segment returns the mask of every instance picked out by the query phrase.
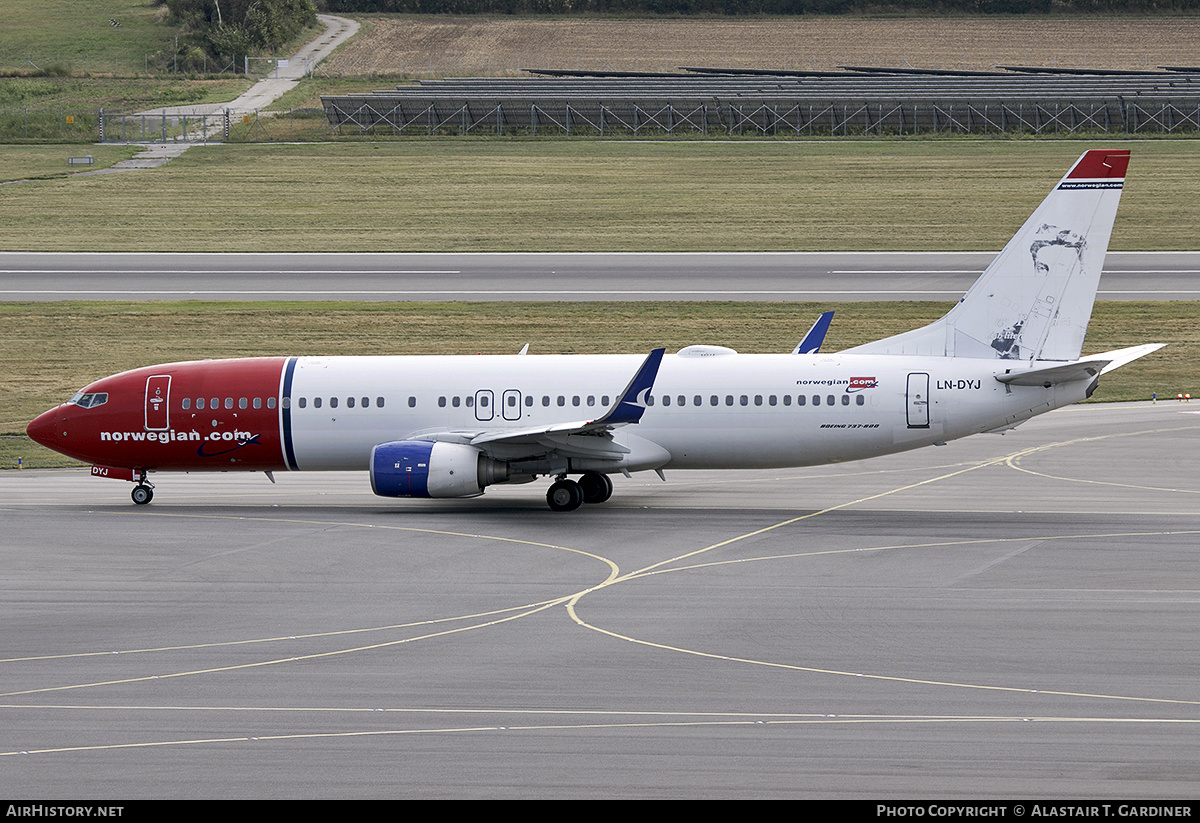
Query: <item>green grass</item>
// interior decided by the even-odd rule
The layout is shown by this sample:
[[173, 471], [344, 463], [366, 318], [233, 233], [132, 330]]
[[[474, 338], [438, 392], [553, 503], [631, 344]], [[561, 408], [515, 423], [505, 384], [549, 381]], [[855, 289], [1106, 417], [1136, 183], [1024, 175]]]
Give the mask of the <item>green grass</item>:
[[[0, 3], [0, 72], [31, 71], [30, 62], [42, 70], [57, 66], [70, 71], [82, 72], [87, 68], [91, 73], [128, 75], [143, 72], [146, 57], [172, 47], [177, 30], [166, 23], [165, 6], [146, 0], [38, 0], [31, 2], [12, 1]], [[110, 18], [120, 22], [119, 28], [110, 24]]]
[[[72, 463], [32, 443], [22, 434], [28, 421], [97, 378], [134, 367], [181, 360], [262, 355], [456, 354], [513, 353], [529, 342], [533, 353], [643, 352], [660, 345], [672, 351], [691, 343], [717, 343], [748, 352], [789, 352], [818, 313], [830, 306], [816, 303], [503, 303], [410, 303], [118, 303], [81, 301], [37, 304], [0, 303], [0, 468], [15, 468], [19, 456], [28, 468]], [[1200, 356], [1200, 301], [1179, 302], [1103, 302], [1096, 305], [1085, 349], [1086, 353], [1151, 342], [1166, 342], [1170, 346], [1104, 378], [1095, 400], [1147, 400], [1155, 390], [1161, 398], [1185, 391], [1200, 396], [1200, 378], [1194, 366]], [[952, 304], [924, 302], [841, 303], [827, 339], [826, 350], [835, 351], [922, 325], [942, 315]]]
[[[166, 167], [132, 174], [54, 180], [0, 188], [0, 248], [9, 250], [148, 251], [457, 251], [960, 250], [999, 249], [1082, 151], [1095, 142], [1045, 141], [703, 142], [533, 141], [449, 139], [331, 145], [228, 145], [193, 148]], [[1200, 142], [1175, 140], [1104, 143], [1134, 151], [1111, 248], [1125, 250], [1200, 249], [1200, 200], [1194, 193], [1200, 174]], [[1, 166], [12, 147], [0, 147]]]
[[[136, 156], [140, 151], [137, 147], [118, 145], [70, 146], [57, 145], [51, 146], [32, 146], [10, 147], [2, 153], [4, 160], [0, 170], [0, 182], [56, 178], [63, 177], [83, 171], [92, 171], [113, 166], [116, 162]], [[67, 157], [89, 155], [94, 156], [94, 166], [67, 166]]]
[[330, 77], [317, 73], [314, 77], [303, 79], [294, 87], [267, 108], [271, 111], [282, 112], [297, 108], [323, 108], [321, 95], [342, 95], [392, 89], [401, 83], [403, 79], [400, 75], [377, 75], [373, 78], [353, 77]]
[[221, 78], [145, 77], [121, 79], [85, 77], [29, 77], [7, 78], [0, 82], [0, 109], [28, 108], [37, 110], [56, 109], [92, 113], [101, 108], [111, 113], [131, 113], [158, 107], [223, 102], [234, 99], [250, 87], [253, 81], [241, 76], [228, 76]]

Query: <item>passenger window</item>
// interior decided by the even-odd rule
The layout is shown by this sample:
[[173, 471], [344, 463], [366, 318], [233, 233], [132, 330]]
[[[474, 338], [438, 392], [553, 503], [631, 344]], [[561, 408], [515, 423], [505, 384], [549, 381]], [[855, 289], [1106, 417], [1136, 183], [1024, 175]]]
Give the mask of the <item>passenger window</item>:
[[817, 406], [821, 403], [819, 395], [812, 395], [812, 405]]
[[565, 406], [565, 396], [557, 396], [557, 406], [561, 407]]
[[408, 399], [408, 406], [411, 408], [415, 408], [417, 404], [417, 400], [415, 396], [410, 396]]
[[232, 410], [233, 406], [233, 398], [228, 396], [225, 400], [224, 408], [228, 410]]
[[338, 408], [338, 398], [335, 396], [330, 398], [330, 408]]
[[252, 404], [253, 408], [257, 410], [262, 408], [262, 400], [258, 397], [254, 397]]
[[542, 407], [548, 407], [550, 404], [550, 396], [543, 396], [541, 401]]
[[725, 402], [726, 406], [734, 406], [734, 397], [731, 395], [726, 395]]
[[588, 395], [587, 400], [587, 405], [590, 407], [595, 405], [595, 396]]
[[761, 406], [763, 402], [763, 397], [760, 395], [756, 395], [754, 399], [754, 404], [757, 406]]
[[470, 408], [474, 408], [474, 397], [469, 395], [465, 399], [466, 407]]
[[[486, 395], [481, 395], [478, 399], [478, 403], [480, 407], [485, 408], [489, 407], [489, 397]], [[410, 406], [415, 405], [410, 397]]]
[[183, 398], [181, 404], [182, 409], [189, 410], [191, 406], [191, 398]]
[[[285, 396], [282, 401], [282, 408], [286, 409], [290, 409], [291, 405], [291, 398]], [[268, 407], [273, 409], [274, 405], [274, 398], [270, 398], [268, 402]]]
[[507, 399], [508, 403], [506, 404], [511, 408], [517, 406], [517, 398], [511, 394]]
[[572, 396], [572, 405], [576, 407], [580, 405], [581, 399], [580, 401], [580, 396]]
[[267, 399], [267, 409], [276, 409], [276, 398], [271, 397]]
[[307, 399], [304, 397], [300, 397], [298, 402], [299, 408], [304, 409], [307, 405]]
[[862, 406], [865, 402], [865, 398], [863, 394], [858, 394], [855, 399], [856, 405]]
[[841, 396], [841, 404], [844, 406], [848, 406], [850, 402], [850, 396], [845, 394]]
[[693, 401], [693, 405], [698, 407], [702, 405], [702, 397], [699, 395], [695, 395]]
[[461, 401], [459, 396], [454, 396], [451, 400], [452, 407], [457, 408], [461, 406]]
[[662, 399], [663, 405], [669, 407], [671, 404], [671, 397], [668, 395], [664, 395]]
[[197, 410], [205, 410], [205, 398], [197, 398], [196, 402], [196, 406]]
[[677, 398], [677, 405], [682, 406], [686, 406], [686, 397], [680, 394]]
[[710, 406], [719, 406], [719, 396], [713, 394], [710, 398]]
[[834, 395], [828, 395], [826, 401], [827, 405], [831, 406], [835, 405], [836, 400]]
[[314, 400], [314, 408], [321, 408], [322, 404], [322, 398], [317, 396]]
[[446, 407], [447, 403], [447, 398], [444, 396], [439, 396], [438, 401], [438, 406], [442, 408]]
[[784, 395], [782, 399], [783, 399], [783, 406], [791, 406], [791, 395]]
[[768, 399], [769, 406], [777, 406], [777, 397], [774, 395], [770, 395]]
[[740, 395], [739, 401], [741, 406], [747, 406], [749, 401], [747, 395]]
[[802, 395], [797, 395], [797, 405], [802, 406], [806, 405], [806, 400], [807, 400], [806, 396]]
[[369, 408], [370, 403], [368, 397], [361, 397], [361, 407], [365, 409], [365, 408]]
[[238, 399], [238, 406], [241, 411], [247, 409], [249, 404], [247, 398], [243, 397]]
[[210, 401], [210, 409], [215, 410], [219, 409], [220, 405], [219, 398], [213, 397]]
[[381, 396], [376, 398], [376, 404], [378, 408], [383, 408], [385, 404], [385, 398]]
[[534, 404], [534, 400], [532, 395], [525, 395], [525, 407], [532, 407]]
[[607, 408], [610, 404], [610, 400], [609, 396], [605, 395], [601, 397], [601, 404]]

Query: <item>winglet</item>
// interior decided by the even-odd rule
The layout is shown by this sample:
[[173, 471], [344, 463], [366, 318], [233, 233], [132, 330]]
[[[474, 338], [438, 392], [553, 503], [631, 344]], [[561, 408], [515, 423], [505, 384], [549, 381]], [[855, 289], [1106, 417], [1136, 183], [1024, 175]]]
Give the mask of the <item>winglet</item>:
[[824, 339], [830, 326], [834, 311], [830, 310], [821, 314], [802, 340], [791, 353], [796, 354], [815, 354], [819, 352]]
[[594, 424], [605, 425], [615, 425], [639, 422], [646, 408], [646, 396], [652, 388], [665, 351], [663, 347], [651, 351], [638, 371], [626, 387], [617, 401], [604, 417], [597, 419]]

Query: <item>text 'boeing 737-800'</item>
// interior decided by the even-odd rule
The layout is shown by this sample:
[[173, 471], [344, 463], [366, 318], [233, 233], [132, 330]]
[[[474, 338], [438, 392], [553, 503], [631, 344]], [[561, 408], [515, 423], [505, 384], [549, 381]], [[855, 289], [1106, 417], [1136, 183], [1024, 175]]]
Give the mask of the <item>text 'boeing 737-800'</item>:
[[93, 475], [134, 481], [133, 501], [144, 505], [153, 497], [150, 472], [367, 470], [374, 493], [391, 497], [447, 498], [480, 496], [488, 486], [554, 478], [546, 496], [551, 509], [564, 511], [610, 499], [613, 475], [668, 468], [710, 470], [803, 466], [859, 459], [933, 445], [981, 432], [1006, 430], [1032, 417], [1090, 397], [1101, 375], [1160, 347], [1152, 344], [1080, 357], [1129, 159], [1129, 151], [1095, 150], [1084, 153], [956, 306], [940, 320], [919, 329], [836, 353], [819, 353], [829, 318], [824, 314], [793, 354], [741, 354], [721, 346], [693, 345], [670, 355], [657, 348], [647, 355], [272, 357], [175, 363], [136, 369], [96, 381], [27, 426], [34, 441], [93, 465]]

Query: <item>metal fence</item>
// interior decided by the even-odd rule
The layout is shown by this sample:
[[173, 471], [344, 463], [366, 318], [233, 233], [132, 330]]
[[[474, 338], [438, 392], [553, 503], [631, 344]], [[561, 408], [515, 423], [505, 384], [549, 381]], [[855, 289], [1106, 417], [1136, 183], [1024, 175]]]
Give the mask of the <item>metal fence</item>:
[[330, 125], [340, 134], [598, 134], [656, 135], [661, 134], [851, 136], [899, 134], [983, 134], [1168, 133], [1200, 131], [1200, 75], [1159, 72], [1106, 77], [1049, 75], [921, 76], [797, 72], [792, 76], [649, 75], [541, 78], [519, 80], [477, 79], [432, 81], [374, 93], [323, 97], [323, 103]]
[[1200, 131], [1200, 101], [1155, 101], [1118, 104], [1057, 102], [1050, 103], [892, 102], [873, 101], [798, 103], [791, 101], [766, 100], [731, 103], [689, 101], [665, 102], [572, 103], [561, 101], [530, 103], [483, 101], [432, 101], [387, 105], [326, 101], [325, 114], [337, 134], [537, 134], [646, 136], [659, 134], [841, 136], [940, 134], [981, 135], [985, 134], [1168, 133]]

